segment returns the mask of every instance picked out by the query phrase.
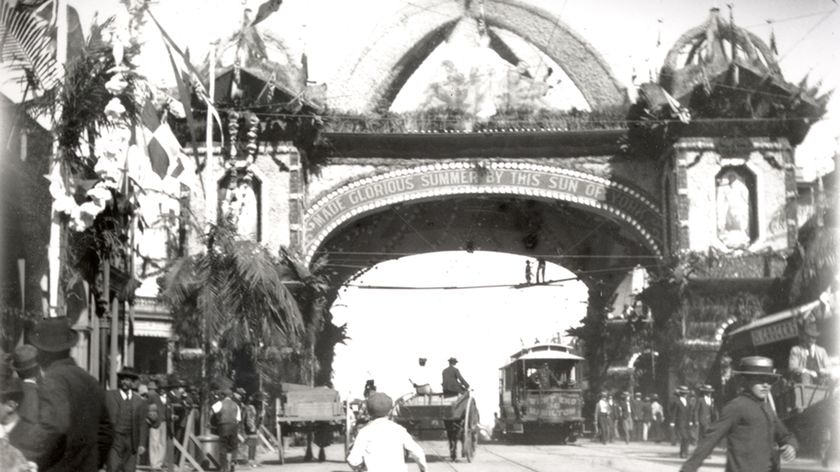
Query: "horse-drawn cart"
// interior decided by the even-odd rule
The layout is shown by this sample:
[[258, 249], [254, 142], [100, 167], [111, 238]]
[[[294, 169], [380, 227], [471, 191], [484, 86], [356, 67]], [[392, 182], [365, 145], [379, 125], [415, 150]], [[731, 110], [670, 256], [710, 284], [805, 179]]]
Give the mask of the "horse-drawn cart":
[[311, 387], [303, 385], [283, 383], [283, 394], [275, 400], [277, 416], [276, 425], [276, 435], [278, 439], [279, 462], [285, 464], [285, 454], [286, 444], [283, 437], [296, 433], [302, 433], [306, 438], [307, 444], [306, 459], [311, 459], [311, 444], [313, 440], [321, 449], [321, 454], [326, 446], [332, 442], [332, 438], [336, 432], [344, 436], [344, 451], [346, 456], [349, 449], [352, 422], [351, 417], [352, 413], [348, 406], [347, 402], [342, 402], [337, 391], [326, 387]]
[[398, 399], [395, 404], [392, 416], [393, 420], [404, 427], [413, 435], [418, 435], [424, 431], [439, 431], [444, 430], [463, 441], [462, 454], [467, 461], [471, 462], [476, 452], [476, 446], [479, 435], [479, 416], [475, 401], [468, 391], [458, 396], [445, 397], [441, 394], [421, 395], [409, 394]]

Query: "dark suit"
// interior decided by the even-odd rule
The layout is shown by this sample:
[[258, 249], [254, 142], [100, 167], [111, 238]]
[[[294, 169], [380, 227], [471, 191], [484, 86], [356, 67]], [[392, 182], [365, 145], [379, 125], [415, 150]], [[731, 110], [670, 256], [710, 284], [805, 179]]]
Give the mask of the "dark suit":
[[670, 422], [674, 424], [675, 431], [680, 444], [680, 457], [684, 458], [688, 456], [689, 445], [691, 438], [690, 425], [692, 421], [692, 410], [687, 400], [684, 406], [678, 397], [672, 404], [669, 412]]
[[23, 420], [33, 423], [38, 422], [38, 387], [36, 382], [28, 381], [23, 381], [22, 384], [23, 396], [17, 412]]
[[[136, 469], [138, 447], [147, 444], [148, 436], [148, 426], [146, 422], [147, 408], [147, 402], [133, 391], [130, 400], [124, 400], [119, 390], [108, 390], [105, 396], [105, 403], [111, 426], [114, 431], [114, 439], [107, 458], [107, 471], [112, 472], [121, 471], [132, 472]], [[131, 416], [131, 424], [127, 431], [119, 432], [120, 416], [124, 408], [130, 408]]]
[[38, 421], [34, 423], [23, 421], [13, 431], [15, 437], [14, 441], [29, 459], [37, 463], [39, 472], [96, 472], [104, 461], [105, 453], [110, 446], [111, 431], [104, 405], [103, 391], [96, 380], [81, 368], [69, 357], [54, 362], [47, 367], [38, 385]]
[[697, 401], [694, 409], [693, 420], [698, 429], [698, 438], [702, 438], [706, 431], [717, 418], [717, 410], [714, 402], [712, 399], [711, 404], [706, 404], [705, 400], [701, 397]]
[[469, 388], [469, 384], [467, 382], [462, 376], [457, 368], [452, 365], [450, 365], [442, 371], [442, 389], [445, 396], [452, 396], [457, 395], [465, 391]]
[[767, 472], [774, 466], [779, 467], [773, 446], [785, 444], [798, 448], [796, 440], [774, 413], [767, 402], [762, 401], [746, 391], [723, 407], [719, 420], [713, 423], [699, 442], [691, 457], [686, 461], [681, 470], [685, 472], [695, 472], [721, 439], [726, 438], [727, 446], [726, 472]]

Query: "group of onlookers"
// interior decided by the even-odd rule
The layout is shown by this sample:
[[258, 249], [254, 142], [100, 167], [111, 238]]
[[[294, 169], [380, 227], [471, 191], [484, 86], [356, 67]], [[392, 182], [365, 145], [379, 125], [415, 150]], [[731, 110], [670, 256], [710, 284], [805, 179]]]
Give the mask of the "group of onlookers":
[[622, 392], [612, 395], [605, 391], [599, 395], [599, 399], [595, 407], [595, 437], [605, 444], [610, 443], [617, 438], [623, 439], [627, 444], [631, 441], [651, 441], [660, 442], [665, 440], [668, 432], [665, 411], [659, 400], [658, 393], [642, 395], [639, 391], [632, 395], [628, 392]]
[[[47, 471], [92, 472], [100, 470], [133, 472], [140, 462], [154, 470], [166, 470], [180, 455], [173, 448], [173, 437], [182, 443], [188, 428], [195, 428], [198, 423], [188, 424], [191, 411], [198, 406], [198, 391], [162, 377], [142, 378], [129, 366], [117, 372], [117, 387], [106, 391], [95, 378], [77, 365], [69, 353], [79, 338], [66, 316], [41, 320], [29, 336], [29, 344], [20, 345], [10, 354], [3, 354], [0, 364], [0, 471]], [[244, 391], [239, 390], [232, 403], [236, 424], [233, 430], [236, 434], [243, 433], [249, 446], [250, 465], [255, 466], [256, 437], [260, 414], [253, 403], [262, 404], [261, 395], [254, 395], [252, 404], [243, 404]], [[231, 430], [226, 424], [227, 416], [215, 415], [222, 445], [239, 443], [222, 435]], [[229, 414], [230, 407], [220, 409]]]

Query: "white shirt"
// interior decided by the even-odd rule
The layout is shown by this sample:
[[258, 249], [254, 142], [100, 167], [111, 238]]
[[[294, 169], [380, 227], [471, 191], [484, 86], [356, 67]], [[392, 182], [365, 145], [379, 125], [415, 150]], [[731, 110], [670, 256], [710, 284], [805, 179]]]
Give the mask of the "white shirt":
[[429, 369], [425, 366], [421, 366], [417, 365], [412, 373], [410, 379], [414, 384], [421, 385], [431, 385], [432, 383]]
[[130, 400], [132, 397], [132, 390], [128, 390], [127, 392], [120, 389], [119, 391], [121, 396], [123, 400]]
[[16, 414], [15, 417], [6, 424], [0, 424], [0, 438], [6, 438], [19, 422], [19, 418]]
[[408, 471], [404, 460], [404, 450], [407, 450], [414, 459], [425, 468], [426, 462], [424, 451], [414, 440], [403, 427], [384, 417], [372, 421], [359, 431], [353, 446], [347, 458], [347, 463], [354, 467], [365, 464], [368, 472], [385, 472]]

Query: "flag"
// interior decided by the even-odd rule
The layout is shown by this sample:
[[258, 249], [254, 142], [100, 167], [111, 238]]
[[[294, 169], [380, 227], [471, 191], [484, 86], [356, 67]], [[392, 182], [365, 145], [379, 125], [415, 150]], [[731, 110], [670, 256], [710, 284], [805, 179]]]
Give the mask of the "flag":
[[673, 113], [677, 116], [682, 123], [688, 124], [691, 119], [690, 111], [684, 107], [672, 96], [668, 92], [663, 89], [663, 92], [670, 108]]
[[[173, 69], [179, 94], [179, 102], [181, 103], [187, 123], [190, 137], [190, 142], [197, 164], [197, 170], [201, 170], [203, 166], [200, 161], [197, 142], [195, 121], [191, 106], [191, 97], [184, 75], [178, 68], [170, 47], [166, 45], [167, 51], [169, 55], [170, 63]], [[179, 159], [179, 165], [181, 164]]]
[[250, 26], [254, 26], [261, 22], [273, 13], [279, 10], [279, 9], [282, 4], [282, 0], [268, 0], [259, 6], [256, 17]]
[[150, 100], [146, 100], [141, 111], [140, 119], [141, 132], [144, 139], [135, 143], [144, 150], [149, 159], [153, 172], [163, 179], [169, 171], [171, 161], [175, 159], [176, 165], [172, 174], [177, 177], [176, 173], [180, 174], [184, 167], [180, 162], [181, 146], [168, 124], [161, 122], [156, 110]]
[[[148, 12], [153, 21], [160, 31], [168, 50], [171, 64], [176, 71], [176, 81], [183, 81], [184, 85], [179, 87], [180, 100], [185, 106], [185, 112], [188, 116], [188, 123], [191, 119], [189, 117], [191, 109], [186, 105], [190, 100], [189, 94], [185, 96], [186, 90], [186, 82], [188, 81], [193, 90], [200, 99], [204, 102], [207, 107], [208, 113], [211, 113], [220, 130], [220, 139], [224, 147], [222, 122], [216, 109], [213, 104], [213, 97], [210, 97], [205, 87], [201, 82], [200, 77], [196, 69], [190, 62], [188, 57], [177, 45], [163, 28], [151, 12]], [[199, 162], [198, 170], [202, 167]], [[209, 78], [210, 81], [216, 78]]]
[[771, 31], [770, 30], [769, 46], [772, 53], [776, 56], [778, 56], [778, 52], [776, 39], [772, 22], [768, 20], [768, 23], [770, 23]]

